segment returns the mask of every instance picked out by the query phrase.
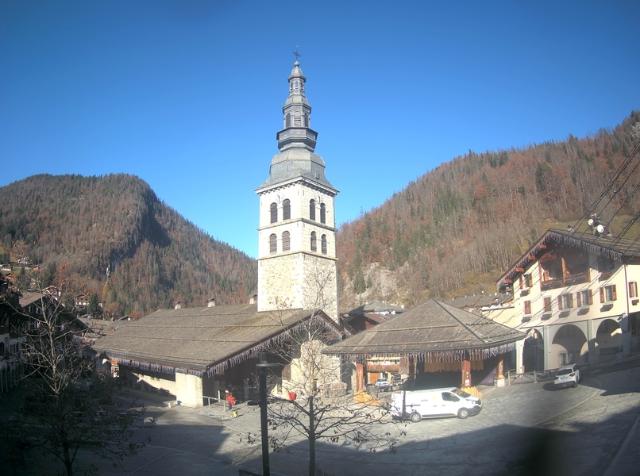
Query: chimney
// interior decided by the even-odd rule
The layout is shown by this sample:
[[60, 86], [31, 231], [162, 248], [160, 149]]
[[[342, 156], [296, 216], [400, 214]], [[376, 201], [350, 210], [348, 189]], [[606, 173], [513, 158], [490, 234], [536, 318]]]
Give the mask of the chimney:
[[249, 304], [256, 304], [258, 295], [257, 294], [253, 294], [255, 295], [252, 295], [249, 301]]
[[217, 306], [216, 305], [216, 301], [215, 297], [210, 297], [212, 298], [209, 298], [207, 305], [208, 308]]
[[182, 305], [180, 301], [176, 301], [175, 306], [174, 304], [174, 309], [181, 309], [182, 307]]

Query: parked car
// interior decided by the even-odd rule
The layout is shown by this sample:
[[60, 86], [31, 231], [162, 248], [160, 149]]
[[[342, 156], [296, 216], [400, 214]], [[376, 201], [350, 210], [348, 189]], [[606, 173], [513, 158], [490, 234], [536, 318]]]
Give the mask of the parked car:
[[456, 388], [442, 388], [436, 389], [393, 392], [391, 403], [391, 413], [394, 418], [409, 419], [413, 422], [418, 422], [424, 418], [451, 417], [466, 418], [470, 415], [477, 415], [482, 409], [482, 400]]
[[380, 389], [385, 389], [391, 386], [391, 382], [385, 377], [381, 377], [375, 382], [374, 386]]
[[561, 367], [556, 374], [554, 381], [554, 386], [561, 387], [565, 386], [569, 386], [576, 387], [580, 380], [580, 371], [575, 364], [565, 366]]

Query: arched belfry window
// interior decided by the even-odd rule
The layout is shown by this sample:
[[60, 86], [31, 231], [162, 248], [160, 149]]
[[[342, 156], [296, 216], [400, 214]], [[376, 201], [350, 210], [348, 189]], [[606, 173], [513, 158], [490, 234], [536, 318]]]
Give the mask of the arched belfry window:
[[287, 230], [282, 233], [282, 251], [289, 251], [290, 249], [290, 234]]
[[311, 199], [309, 203], [309, 217], [311, 220], [315, 220], [316, 203], [314, 199]]
[[316, 232], [314, 231], [311, 232], [310, 241], [310, 247], [311, 251], [317, 251], [317, 245]]
[[324, 233], [321, 237], [321, 250], [322, 254], [327, 254], [327, 238], [325, 234]]
[[283, 220], [287, 220], [291, 218], [291, 211], [290, 200], [286, 198], [283, 202]]
[[326, 224], [326, 208], [324, 203], [321, 203], [320, 206], [320, 222], [324, 224], [325, 222]]
[[269, 250], [270, 254], [275, 254], [277, 251], [277, 238], [276, 234], [271, 234], [269, 238]]
[[291, 126], [291, 115], [292, 114], [288, 113], [286, 115], [286, 128], [292, 127]]
[[277, 205], [275, 202], [270, 204], [270, 222], [272, 223], [276, 223], [277, 221]]

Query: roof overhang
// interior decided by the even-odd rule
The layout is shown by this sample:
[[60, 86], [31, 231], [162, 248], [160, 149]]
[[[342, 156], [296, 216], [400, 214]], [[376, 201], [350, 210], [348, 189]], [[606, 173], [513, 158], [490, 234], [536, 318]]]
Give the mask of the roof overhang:
[[523, 254], [519, 257], [497, 281], [497, 288], [512, 284], [518, 276], [522, 274], [551, 247], [561, 245], [577, 248], [595, 254], [605, 256], [615, 261], [621, 262], [625, 257], [640, 257], [640, 251], [634, 247], [633, 243], [626, 240], [617, 239], [554, 229], [549, 229]]

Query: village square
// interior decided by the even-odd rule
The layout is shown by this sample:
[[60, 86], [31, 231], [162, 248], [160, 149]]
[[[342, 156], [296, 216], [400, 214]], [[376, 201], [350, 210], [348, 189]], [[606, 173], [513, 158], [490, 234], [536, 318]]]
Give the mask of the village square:
[[637, 49], [640, 3], [626, 0], [437, 2], [190, 0], [115, 1], [49, 0], [39, 1], [0, 1], [0, 287], [0, 475], [15, 476], [634, 476], [640, 473], [640, 71]]
[[[133, 423], [132, 441], [141, 443], [137, 452], [113, 468], [110, 461], [92, 460], [80, 449], [75, 465], [92, 465], [102, 474], [319, 474], [324, 475], [421, 474], [632, 474], [637, 464], [640, 323], [637, 283], [640, 279], [640, 245], [635, 241], [610, 237], [594, 216], [579, 230], [548, 229], [496, 282], [497, 293], [445, 301], [433, 298], [410, 308], [375, 301], [341, 314], [336, 253], [335, 197], [339, 192], [325, 173], [325, 160], [314, 152], [318, 133], [311, 128], [311, 107], [306, 95], [306, 78], [297, 57], [290, 72], [281, 129], [277, 134], [278, 151], [271, 160], [266, 180], [255, 189], [259, 199], [258, 250], [258, 283], [255, 295], [245, 304], [223, 305], [213, 295], [206, 305], [190, 308], [177, 301], [172, 309], [160, 309], [138, 319], [107, 322], [83, 317], [75, 331], [100, 371], [118, 383], [121, 401], [140, 414]], [[19, 348], [25, 336], [3, 333], [3, 391], [19, 385]], [[21, 296], [21, 308], [46, 317], [57, 291], [52, 290]], [[17, 456], [13, 461], [15, 475], [27, 469]], [[43, 459], [36, 475], [48, 464]]]

